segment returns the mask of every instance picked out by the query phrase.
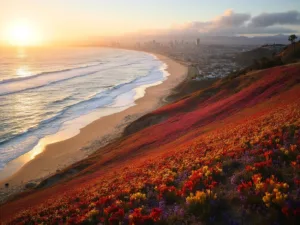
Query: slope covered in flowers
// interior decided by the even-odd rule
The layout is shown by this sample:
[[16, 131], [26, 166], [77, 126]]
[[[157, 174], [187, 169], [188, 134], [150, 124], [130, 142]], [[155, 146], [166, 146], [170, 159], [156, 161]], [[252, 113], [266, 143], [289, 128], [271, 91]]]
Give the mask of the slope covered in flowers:
[[0, 207], [5, 222], [11, 224], [182, 224], [296, 224], [300, 214], [300, 204], [299, 200], [300, 188], [300, 65], [279, 67], [242, 76], [229, 81], [223, 81], [208, 90], [195, 93], [178, 102], [164, 107], [148, 116], [163, 116], [164, 120], [120, 140], [100, 150], [83, 163], [90, 165], [73, 179], [46, 189], [37, 191]]

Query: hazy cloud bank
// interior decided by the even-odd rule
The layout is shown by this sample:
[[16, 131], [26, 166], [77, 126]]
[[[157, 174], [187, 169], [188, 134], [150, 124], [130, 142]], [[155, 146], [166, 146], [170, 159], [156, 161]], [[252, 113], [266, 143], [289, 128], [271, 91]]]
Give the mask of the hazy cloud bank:
[[237, 13], [232, 10], [226, 10], [224, 14], [210, 21], [195, 21], [177, 25], [168, 30], [159, 31], [159, 33], [171, 34], [175, 34], [186, 33], [186, 34], [197, 33], [211, 35], [228, 35], [251, 34], [267, 34], [290, 33], [296, 33], [300, 31], [298, 30], [292, 29], [291, 25], [295, 26], [299, 25], [299, 30], [300, 28], [300, 12], [295, 10], [291, 11], [275, 13], [264, 13], [253, 17], [248, 13]]

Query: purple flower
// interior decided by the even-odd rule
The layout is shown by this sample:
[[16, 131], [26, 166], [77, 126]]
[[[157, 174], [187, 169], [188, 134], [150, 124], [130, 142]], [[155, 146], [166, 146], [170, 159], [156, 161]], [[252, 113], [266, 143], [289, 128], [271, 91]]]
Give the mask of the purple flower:
[[179, 216], [183, 216], [184, 214], [184, 209], [177, 205], [175, 205], [174, 210], [174, 214]]
[[160, 201], [159, 202], [159, 208], [163, 210], [165, 209], [165, 202], [166, 201], [162, 200]]
[[236, 183], [236, 174], [234, 174], [231, 178], [230, 180], [232, 185], [235, 185]]

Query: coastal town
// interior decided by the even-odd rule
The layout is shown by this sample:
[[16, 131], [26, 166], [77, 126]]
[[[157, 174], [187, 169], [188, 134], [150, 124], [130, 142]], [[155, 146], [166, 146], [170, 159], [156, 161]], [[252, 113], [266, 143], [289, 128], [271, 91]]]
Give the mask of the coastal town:
[[241, 68], [241, 66], [235, 62], [235, 56], [239, 53], [247, 50], [251, 48], [247, 46], [233, 46], [211, 45], [203, 45], [195, 43], [188, 43], [184, 45], [179, 45], [176, 47], [158, 47], [153, 50], [163, 54], [169, 55], [167, 56], [178, 61], [186, 62], [190, 66], [193, 71], [194, 75], [194, 79], [213, 78], [219, 78], [227, 76], [228, 74]]
[[[192, 79], [197, 80], [209, 79], [222, 78], [245, 67], [245, 65], [239, 58], [242, 53], [251, 53], [251, 51], [263, 51], [262, 57], [266, 56], [270, 57], [282, 50], [287, 45], [279, 44], [266, 44], [261, 46], [257, 45], [217, 45], [201, 44], [200, 38], [198, 38], [193, 42], [188, 42], [183, 40], [179, 41], [176, 40], [165, 43], [161, 43], [155, 40], [150, 41], [142, 44], [139, 42], [134, 45], [124, 46], [127, 48], [136, 50], [156, 53], [165, 55], [188, 66]], [[119, 43], [112, 43], [112, 47], [125, 47]], [[260, 52], [253, 57], [257, 58]], [[247, 57], [246, 61], [251, 62]]]

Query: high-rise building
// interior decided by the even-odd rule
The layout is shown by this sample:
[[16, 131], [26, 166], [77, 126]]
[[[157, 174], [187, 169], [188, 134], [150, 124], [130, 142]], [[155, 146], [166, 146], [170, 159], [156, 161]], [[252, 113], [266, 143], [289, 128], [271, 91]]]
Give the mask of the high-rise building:
[[197, 38], [196, 43], [197, 46], [200, 46], [200, 38]]

